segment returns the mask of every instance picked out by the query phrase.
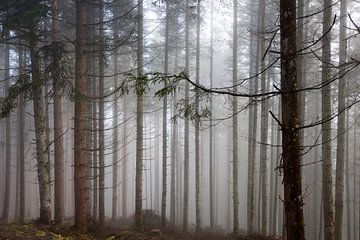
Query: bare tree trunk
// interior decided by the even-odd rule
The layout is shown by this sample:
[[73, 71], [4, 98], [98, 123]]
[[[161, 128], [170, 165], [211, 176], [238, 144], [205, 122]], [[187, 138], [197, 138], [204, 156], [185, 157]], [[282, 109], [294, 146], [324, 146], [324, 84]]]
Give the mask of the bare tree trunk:
[[[351, 238], [351, 226], [356, 223], [355, 222], [351, 222], [351, 215], [350, 208], [351, 206], [350, 199], [350, 158], [349, 153], [350, 155], [349, 148], [349, 138], [350, 132], [346, 131], [345, 151], [345, 153], [346, 159], [345, 157], [346, 170], [345, 174], [346, 178], [346, 194], [347, 222], [347, 239], [357, 239], [355, 237]], [[344, 129], [350, 129], [350, 125], [349, 124], [350, 120], [349, 111], [347, 111], [346, 118], [346, 128]], [[356, 199], [355, 196], [354, 194], [354, 199]]]
[[[10, 115], [6, 117], [5, 122], [6, 133], [5, 136], [5, 178], [4, 187], [5, 185], [4, 194], [4, 199], [1, 220], [0, 218], [0, 222], [2, 221], [7, 222], [9, 219], [10, 192], [11, 178], [11, 144], [12, 146], [11, 139], [11, 124]], [[9, 95], [8, 94], [8, 90], [10, 85], [10, 45], [6, 43], [5, 48], [5, 76], [4, 74], [5, 82], [5, 96]]]
[[[214, 201], [214, 153], [214, 138], [213, 115], [213, 98], [214, 97], [210, 96], [210, 114], [209, 118], [210, 118], [209, 141], [209, 184], [210, 218], [210, 229], [214, 229], [215, 224], [214, 213], [215, 213], [214, 208], [215, 208]], [[214, 2], [215, 1], [211, 0], [211, 20], [210, 47], [210, 90], [213, 86], [213, 78], [214, 56], [214, 38], [213, 33], [214, 29], [213, 25], [214, 17]]]
[[[188, 224], [189, 202], [189, 119], [185, 118], [184, 141], [184, 192], [183, 222], [183, 231], [187, 232], [188, 228]], [[185, 71], [186, 75], [189, 76], [190, 53], [189, 44], [190, 44], [189, 40], [190, 32], [190, 11], [189, 0], [186, 0], [186, 13], [185, 22], [186, 20], [185, 33]], [[185, 84], [185, 104], [187, 105], [189, 102], [189, 84], [187, 81]]]
[[[338, 112], [339, 112], [337, 124], [337, 139], [336, 162], [335, 194], [335, 240], [341, 240], [342, 238], [343, 210], [344, 206], [344, 179], [345, 157], [345, 137], [346, 139], [345, 125], [346, 111], [345, 113], [346, 89], [346, 77], [343, 76], [339, 78], [338, 91]], [[347, 33], [346, 35], [347, 27], [347, 0], [342, 0], [340, 8], [340, 24], [339, 47], [339, 65], [340, 63], [339, 73], [340, 77], [342, 75], [344, 70], [344, 66], [342, 66], [346, 64], [346, 43]]]
[[[239, 231], [239, 204], [238, 181], [238, 119], [237, 115], [238, 107], [238, 102], [237, 97], [233, 97], [232, 102], [233, 119], [232, 140], [233, 147], [232, 151], [233, 155], [232, 162], [233, 160], [233, 180], [233, 233], [236, 235]], [[237, 87], [238, 81], [237, 82], [238, 73], [237, 75], [238, 67], [238, 57], [237, 59], [238, 51], [238, 25], [237, 21], [238, 15], [238, 0], [234, 0], [233, 3], [234, 4], [233, 9], [233, 69], [233, 73], [232, 79], [234, 87], [233, 91], [237, 93]]]
[[[64, 204], [63, 197], [64, 193], [63, 172], [63, 143], [62, 108], [62, 104], [60, 74], [59, 72], [55, 70], [53, 82], [54, 96], [54, 156], [55, 168], [54, 173], [55, 177], [54, 190], [54, 219], [57, 223], [61, 224], [63, 220], [63, 208]], [[54, 0], [52, 8], [53, 13], [52, 28], [53, 40], [53, 44], [57, 44], [60, 40], [60, 17], [59, 10], [60, 0]], [[61, 66], [58, 58], [55, 63], [57, 67], [55, 68], [57, 69]]]
[[[201, 229], [201, 192], [200, 187], [201, 189], [200, 174], [200, 120], [197, 118], [195, 121], [195, 198], [196, 204], [195, 208], [196, 214], [196, 230], [198, 233]], [[201, 5], [200, 0], [197, 0], [197, 21], [196, 52], [196, 83], [200, 85], [200, 20], [201, 22], [200, 15], [200, 11]], [[197, 114], [199, 111], [199, 95], [196, 93], [195, 98], [196, 110]]]
[[322, 82], [324, 84], [322, 91], [322, 120], [325, 121], [322, 125], [322, 166], [323, 198], [324, 234], [324, 238], [327, 240], [335, 240], [334, 215], [334, 208], [332, 176], [331, 140], [331, 123], [330, 119], [331, 113], [331, 85], [329, 82], [330, 78], [329, 75], [330, 71], [331, 37], [330, 31], [331, 26], [332, 4], [332, 0], [324, 0], [323, 25], [323, 34], [324, 36], [322, 40]]
[[48, 149], [46, 141], [46, 122], [44, 102], [44, 98], [42, 90], [42, 82], [40, 66], [40, 61], [38, 53], [37, 42], [37, 36], [33, 34], [36, 32], [33, 28], [31, 31], [30, 42], [31, 69], [32, 77], [32, 88], [34, 111], [35, 129], [36, 147], [36, 151], [38, 175], [39, 188], [40, 202], [40, 216], [39, 221], [46, 224], [49, 224], [51, 220], [51, 194], [50, 187], [51, 181], [49, 173], [50, 164], [48, 157]]
[[105, 58], [104, 45], [105, 41], [104, 36], [104, 27], [103, 23], [104, 17], [104, 10], [103, 1], [100, 1], [99, 20], [100, 24], [99, 29], [100, 44], [99, 49], [99, 98], [100, 96], [99, 103], [99, 223], [101, 227], [104, 225], [105, 217], [105, 120], [104, 97], [104, 78]]
[[128, 136], [127, 125], [127, 120], [128, 116], [127, 109], [127, 99], [126, 94], [123, 98], [123, 119], [124, 123], [123, 134], [123, 140], [124, 144], [123, 151], [123, 159], [122, 178], [122, 216], [126, 218], [127, 216], [127, 170], [128, 172], [127, 163], [127, 146], [128, 142], [127, 140]]
[[[19, 133], [18, 131], [19, 162], [20, 166], [19, 167], [20, 174], [19, 179], [19, 220], [20, 224], [25, 222], [25, 102], [24, 95], [20, 94], [19, 98], [18, 111], [18, 127]], [[20, 74], [24, 73], [25, 60], [24, 57], [25, 54], [23, 50], [19, 50], [19, 62]]]
[[286, 231], [287, 239], [297, 239], [301, 240], [305, 239], [303, 211], [303, 200], [302, 189], [300, 156], [299, 135], [299, 118], [299, 105], [297, 93], [295, 91], [297, 88], [297, 72], [296, 65], [297, 59], [296, 36], [296, 1], [280, 0], [280, 23], [281, 45], [281, 82], [282, 118], [282, 138], [284, 181], [284, 198], [286, 218]]
[[[162, 135], [163, 139], [162, 158], [162, 175], [163, 173], [162, 180], [162, 191], [161, 214], [161, 226], [165, 228], [166, 222], [166, 212], [167, 190], [167, 96], [165, 95], [163, 99], [163, 129]], [[169, 10], [169, 3], [167, 0], [166, 5], [166, 18], [165, 41], [165, 60], [164, 73], [167, 74], [169, 73], [169, 25], [170, 21]], [[164, 87], [166, 87], [166, 83], [165, 82]]]
[[[143, 229], [143, 221], [142, 204], [143, 198], [142, 194], [143, 166], [143, 100], [143, 93], [137, 92], [137, 108], [136, 130], [136, 170], [135, 189], [136, 193], [135, 200], [135, 225], [137, 229]], [[143, 65], [144, 61], [143, 56], [144, 49], [143, 34], [143, 1], [138, 0], [138, 18], [137, 16], [138, 24], [138, 37], [137, 41], [138, 43], [137, 56], [138, 68], [137, 73], [138, 81], [142, 81], [140, 79], [143, 75]]]
[[85, 91], [86, 62], [85, 57], [86, 33], [85, 35], [86, 27], [86, 3], [80, 0], [76, 0], [76, 43], [75, 80], [75, 103], [74, 126], [74, 142], [76, 143], [74, 146], [74, 171], [75, 217], [75, 227], [78, 231], [85, 232], [87, 229], [87, 207], [88, 203], [87, 192], [87, 167], [85, 147], [85, 129], [86, 115], [85, 102], [83, 98]]

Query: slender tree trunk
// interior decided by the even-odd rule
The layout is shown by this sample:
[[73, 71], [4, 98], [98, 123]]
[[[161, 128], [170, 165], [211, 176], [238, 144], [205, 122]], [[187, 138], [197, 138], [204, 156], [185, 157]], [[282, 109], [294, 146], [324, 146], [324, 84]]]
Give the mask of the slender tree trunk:
[[[215, 213], [214, 208], [215, 208], [214, 201], [214, 153], [214, 138], [213, 115], [213, 98], [214, 97], [210, 96], [210, 114], [209, 118], [210, 118], [209, 141], [209, 184], [210, 218], [210, 229], [214, 229], [215, 224], [214, 213]], [[213, 88], [213, 80], [214, 54], [214, 38], [213, 33], [214, 29], [213, 25], [214, 17], [214, 0], [211, 0], [211, 24], [210, 29], [211, 27], [210, 40], [210, 89]]]
[[122, 178], [122, 216], [126, 218], [127, 216], [127, 207], [128, 209], [127, 200], [127, 170], [128, 172], [127, 163], [127, 148], [128, 140], [127, 142], [128, 137], [127, 120], [128, 116], [127, 109], [127, 97], [126, 94], [123, 98], [123, 119], [124, 123], [123, 134], [123, 140], [124, 144], [123, 151], [123, 159]]
[[298, 97], [295, 91], [297, 88], [297, 72], [296, 65], [297, 59], [296, 36], [296, 1], [280, 0], [280, 23], [281, 45], [281, 88], [282, 92], [281, 96], [282, 106], [282, 136], [284, 183], [284, 198], [286, 218], [286, 234], [288, 239], [297, 239], [301, 240], [305, 239], [303, 212], [303, 200], [302, 189], [300, 155], [299, 136], [299, 118], [299, 106]]
[[[353, 137], [353, 200], [357, 199], [356, 198], [357, 188], [357, 179], [358, 181], [357, 172], [358, 168], [357, 163], [357, 126], [358, 122], [359, 121], [355, 120], [353, 128], [354, 128]], [[356, 210], [358, 204], [356, 201], [352, 201], [353, 203], [353, 222], [352, 220], [353, 226], [353, 231], [354, 239], [356, 239], [357, 233], [357, 229], [358, 227], [360, 232], [360, 222], [358, 222], [357, 221], [357, 216], [359, 217], [359, 221], [360, 221], [360, 216]], [[357, 108], [355, 105], [354, 112], [354, 119], [357, 119]]]
[[[162, 192], [161, 213], [161, 226], [165, 228], [166, 222], [166, 212], [167, 190], [167, 96], [165, 95], [163, 99], [163, 129], [162, 138], [163, 142], [162, 163]], [[166, 5], [166, 18], [165, 41], [165, 60], [164, 73], [167, 74], [169, 73], [169, 25], [170, 21], [169, 10], [169, 3], [167, 0]], [[165, 82], [164, 87], [166, 87], [166, 83]]]
[[[351, 222], [351, 214], [350, 209], [351, 205], [350, 200], [350, 166], [349, 145], [349, 131], [346, 132], [345, 150], [345, 154], [346, 158], [345, 157], [346, 170], [345, 174], [346, 178], [346, 194], [347, 222], [347, 239], [356, 239], [355, 238], [355, 236], [351, 238], [351, 226], [356, 223], [355, 222]], [[349, 124], [350, 120], [349, 111], [347, 111], [346, 118], [346, 129], [350, 129], [350, 125]], [[355, 200], [355, 195], [354, 198]]]
[[[346, 89], [346, 78], [343, 76], [339, 78], [338, 91], [338, 112], [339, 112], [337, 124], [337, 139], [336, 162], [335, 194], [335, 240], [342, 240], [343, 211], [344, 205], [344, 185], [345, 151], [345, 137], [346, 139], [345, 125], [346, 111], [345, 113]], [[340, 77], [343, 73], [344, 69], [344, 64], [346, 64], [346, 52], [347, 10], [347, 0], [342, 0], [340, 8], [340, 25], [339, 48], [339, 65], [340, 63], [339, 73]]]
[[[12, 146], [11, 139], [11, 124], [10, 115], [6, 117], [5, 122], [6, 133], [5, 136], [5, 178], [4, 187], [5, 185], [4, 194], [4, 199], [1, 219], [0, 220], [1, 221], [7, 222], [9, 219], [10, 192], [11, 178], [11, 144]], [[8, 94], [8, 90], [10, 85], [10, 45], [6, 43], [5, 48], [5, 76], [4, 74], [5, 82], [5, 96], [9, 95]]]
[[[233, 163], [232, 175], [233, 179], [233, 233], [236, 235], [239, 231], [239, 204], [238, 181], [238, 119], [237, 115], [238, 107], [238, 102], [237, 97], [233, 97], [232, 101], [233, 121], [232, 137], [233, 151], [232, 149], [233, 157], [232, 159]], [[237, 25], [238, 17], [238, 0], [234, 0], [233, 3], [234, 4], [233, 9], [233, 70], [232, 83], [234, 87], [233, 91], [237, 93], [237, 87], [238, 81], [237, 82], [238, 73], [237, 75], [238, 64], [238, 60], [237, 56], [238, 52], [238, 23]]]
[[87, 207], [88, 203], [87, 194], [87, 167], [85, 147], [85, 124], [86, 120], [85, 101], [83, 96], [85, 92], [85, 83], [86, 65], [85, 54], [86, 36], [85, 32], [86, 20], [86, 3], [80, 0], [76, 0], [76, 43], [75, 76], [75, 103], [74, 126], [74, 142], [76, 143], [74, 146], [74, 171], [75, 217], [75, 227], [78, 231], [85, 232], [87, 229]]
[[[19, 222], [24, 224], [25, 220], [25, 102], [24, 95], [20, 94], [19, 98], [18, 111], [18, 127], [19, 133], [18, 131], [19, 162], [20, 166], [19, 167], [20, 174], [19, 181]], [[25, 65], [24, 52], [23, 50], [19, 50], [19, 62], [20, 74], [24, 73], [23, 69]]]
[[[195, 205], [196, 215], [196, 230], [198, 233], [201, 229], [201, 192], [200, 187], [201, 189], [200, 174], [200, 120], [196, 118], [195, 123], [195, 195], [196, 207]], [[200, 11], [201, 5], [200, 0], [197, 0], [197, 26], [196, 49], [196, 83], [200, 85], [200, 20], [201, 22], [200, 15]], [[199, 96], [196, 92], [195, 98], [196, 112], [199, 113]]]
[[322, 40], [322, 83], [325, 84], [322, 89], [322, 120], [325, 121], [322, 125], [322, 164], [323, 200], [324, 232], [324, 238], [327, 240], [335, 240], [334, 215], [334, 208], [333, 191], [331, 147], [331, 123], [330, 119], [331, 113], [331, 86], [329, 82], [330, 78], [329, 74], [330, 72], [331, 37], [330, 30], [331, 26], [332, 4], [332, 0], [324, 0], [323, 25], [323, 35], [325, 35]]
[[[261, 192], [261, 233], [266, 236], [267, 228], [267, 174], [267, 154], [268, 124], [268, 100], [264, 97], [261, 103], [261, 130], [260, 137], [261, 135], [260, 158]], [[261, 37], [260, 44], [260, 57], [264, 56], [265, 52], [265, 25], [266, 9], [264, 1], [260, 1], [259, 6], [259, 14], [260, 20], [259, 33]], [[266, 74], [264, 73], [265, 67], [265, 58], [261, 62], [261, 66], [260, 71], [262, 72], [261, 77], [261, 93], [267, 93]]]
[[[136, 193], [135, 200], [135, 225], [137, 229], [143, 229], [143, 221], [142, 204], [143, 198], [142, 194], [143, 168], [143, 93], [137, 92], [137, 110], [136, 129], [137, 127], [136, 135], [136, 170], [135, 189]], [[144, 61], [143, 56], [144, 49], [143, 34], [143, 1], [138, 0], [138, 18], [137, 16], [138, 24], [138, 43], [137, 56], [138, 68], [137, 73], [139, 81], [143, 76], [143, 65]]]
[[[63, 197], [64, 193], [63, 174], [63, 153], [62, 112], [62, 104], [60, 74], [61, 73], [56, 70], [55, 69], [53, 82], [54, 96], [54, 153], [55, 170], [54, 197], [54, 219], [56, 222], [61, 224], [63, 220]], [[53, 14], [52, 26], [53, 36], [53, 44], [59, 43], [60, 39], [60, 17], [59, 10], [60, 0], [54, 0], [52, 8]], [[57, 58], [55, 64], [57, 66], [56, 69], [60, 68], [60, 63]]]
[[40, 214], [39, 221], [46, 224], [49, 224], [51, 220], [51, 194], [50, 187], [51, 181], [49, 173], [50, 163], [48, 157], [48, 149], [46, 141], [46, 120], [45, 113], [44, 98], [42, 90], [42, 82], [40, 66], [40, 59], [38, 54], [37, 41], [37, 36], [33, 34], [36, 31], [33, 29], [31, 30], [30, 43], [31, 69], [32, 77], [32, 88], [34, 111], [35, 128], [36, 150], [37, 163], [38, 175], [39, 189], [40, 201]]
[[100, 28], [99, 31], [100, 42], [99, 53], [99, 98], [100, 96], [99, 103], [99, 223], [101, 227], [104, 225], [105, 217], [105, 120], [104, 97], [104, 79], [105, 57], [104, 46], [105, 42], [104, 35], [104, 27], [103, 23], [104, 17], [104, 8], [102, 0], [100, 4], [99, 17]]
[[[183, 198], [184, 196], [183, 205], [184, 203], [183, 212], [183, 231], [187, 232], [188, 228], [189, 198], [189, 119], [185, 118], [184, 141], [184, 193]], [[185, 30], [185, 68], [185, 73], [188, 77], [189, 75], [190, 53], [189, 44], [190, 44], [189, 40], [190, 32], [190, 11], [189, 0], [186, 0], [186, 15], [185, 19], [186, 23]], [[187, 105], [189, 102], [189, 84], [187, 81], [185, 84], [185, 104]]]

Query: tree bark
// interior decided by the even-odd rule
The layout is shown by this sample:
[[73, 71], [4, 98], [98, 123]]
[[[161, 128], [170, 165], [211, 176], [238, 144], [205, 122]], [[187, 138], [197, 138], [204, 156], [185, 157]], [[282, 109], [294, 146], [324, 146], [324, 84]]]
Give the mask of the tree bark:
[[322, 161], [323, 203], [324, 231], [324, 238], [327, 240], [335, 240], [334, 215], [334, 210], [332, 170], [331, 145], [331, 123], [330, 119], [331, 113], [331, 86], [329, 82], [330, 78], [329, 76], [330, 72], [331, 36], [331, 30], [332, 0], [324, 0], [323, 25], [323, 34], [324, 36], [322, 40], [322, 82], [324, 85], [322, 91], [322, 117], [323, 121], [326, 120], [322, 125]]
[[[143, 198], [142, 194], [143, 168], [143, 94], [138, 92], [137, 93], [137, 108], [136, 116], [137, 114], [136, 123], [136, 170], [135, 189], [136, 193], [135, 200], [135, 224], [136, 228], [140, 230], [143, 229], [143, 221], [142, 204]], [[138, 18], [137, 16], [138, 24], [138, 35], [137, 44], [138, 42], [137, 56], [138, 68], [137, 73], [138, 81], [140, 81], [143, 76], [143, 65], [144, 61], [143, 56], [144, 47], [143, 38], [143, 1], [138, 0]]]
[[337, 135], [336, 165], [335, 190], [335, 240], [342, 240], [343, 211], [344, 205], [344, 185], [345, 151], [345, 137], [346, 139], [345, 125], [346, 111], [345, 113], [346, 89], [346, 77], [342, 75], [344, 70], [344, 64], [346, 64], [346, 52], [347, 10], [347, 0], [342, 0], [340, 4], [340, 24], [339, 47], [339, 66], [340, 64], [339, 73], [340, 77], [338, 87], [338, 108]]
[[[238, 101], [236, 95], [232, 100], [233, 121], [232, 138], [232, 143], [233, 147], [232, 151], [233, 157], [232, 155], [233, 166], [232, 170], [233, 184], [233, 234], [236, 235], [239, 233], [239, 204], [238, 181], [238, 119], [237, 115], [238, 107]], [[237, 56], [238, 52], [238, 22], [237, 24], [238, 18], [238, 0], [234, 0], [233, 3], [234, 4], [233, 9], [233, 69], [232, 71], [233, 91], [237, 93], [237, 88], [238, 80], [237, 82], [238, 72], [237, 74], [238, 68], [238, 60]]]
[[281, 85], [282, 117], [282, 140], [283, 158], [284, 180], [284, 198], [286, 218], [286, 231], [287, 239], [297, 239], [301, 240], [305, 239], [303, 212], [303, 201], [301, 175], [299, 136], [299, 105], [297, 93], [295, 91], [297, 88], [297, 68], [296, 64], [297, 60], [296, 35], [296, 1], [280, 0], [280, 23], [281, 45]]
[[87, 167], [85, 147], [85, 132], [86, 114], [84, 95], [86, 90], [85, 89], [86, 64], [85, 55], [86, 35], [85, 31], [86, 23], [86, 3], [80, 0], [76, 0], [76, 43], [75, 76], [75, 103], [74, 126], [74, 142], [76, 143], [74, 146], [74, 171], [75, 217], [75, 227], [78, 231], [85, 232], [87, 229], [87, 207], [88, 203], [87, 194]]

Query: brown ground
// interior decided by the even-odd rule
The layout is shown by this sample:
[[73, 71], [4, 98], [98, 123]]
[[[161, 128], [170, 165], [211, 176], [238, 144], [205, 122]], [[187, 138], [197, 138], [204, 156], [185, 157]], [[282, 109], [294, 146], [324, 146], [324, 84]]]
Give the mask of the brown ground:
[[140, 233], [132, 230], [127, 230], [111, 227], [107, 227], [100, 231], [99, 229], [92, 229], [90, 234], [82, 234], [75, 232], [70, 224], [59, 226], [54, 225], [46, 226], [33, 222], [27, 224], [21, 225], [14, 223], [0, 223], [0, 239], [19, 240], [93, 240], [97, 239], [110, 240], [275, 240], [274, 238], [257, 236], [239, 237], [241, 236], [236, 237], [219, 233], [203, 232], [199, 234], [190, 234], [184, 233], [174, 230], [168, 230], [161, 232], [158, 230], [154, 230]]

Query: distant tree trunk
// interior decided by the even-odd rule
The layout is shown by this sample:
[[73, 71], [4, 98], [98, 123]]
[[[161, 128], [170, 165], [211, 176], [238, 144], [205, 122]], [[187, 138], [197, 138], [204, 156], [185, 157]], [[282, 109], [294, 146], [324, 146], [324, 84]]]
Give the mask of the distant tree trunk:
[[340, 66], [339, 71], [338, 98], [338, 112], [339, 112], [337, 124], [337, 139], [336, 162], [335, 192], [335, 240], [342, 240], [342, 234], [344, 199], [344, 179], [345, 157], [345, 137], [346, 139], [345, 125], [346, 111], [345, 113], [346, 89], [346, 77], [342, 76], [345, 69], [346, 59], [346, 43], [347, 33], [346, 35], [347, 27], [347, 0], [342, 0], [340, 8], [340, 24], [339, 47], [339, 64]]
[[331, 123], [330, 119], [331, 113], [331, 84], [329, 83], [330, 77], [329, 75], [331, 67], [330, 63], [331, 57], [331, 33], [330, 35], [332, 8], [332, 0], [324, 0], [323, 25], [323, 35], [325, 35], [322, 40], [322, 82], [324, 85], [322, 89], [322, 120], [325, 121], [322, 125], [322, 178], [323, 186], [322, 184], [323, 198], [324, 234], [324, 238], [327, 240], [335, 240], [334, 215], [334, 210], [332, 170], [331, 145]]
[[[118, 163], [119, 159], [118, 158], [119, 140], [118, 117], [119, 112], [118, 107], [118, 98], [117, 94], [114, 94], [113, 111], [113, 149], [114, 147], [112, 158], [112, 169], [113, 173], [112, 184], [112, 221], [115, 221], [117, 216], [118, 196], [117, 191], [118, 193]], [[115, 51], [113, 56], [114, 60], [113, 65], [114, 63], [114, 74], [113, 85], [114, 89], [118, 89], [118, 71], [119, 73], [118, 66], [118, 51]], [[115, 23], [114, 24], [114, 39], [116, 39], [118, 35], [118, 30]]]
[[32, 87], [35, 127], [36, 151], [38, 175], [39, 188], [40, 202], [40, 214], [39, 221], [45, 224], [49, 224], [51, 220], [51, 194], [50, 187], [51, 181], [49, 173], [50, 163], [48, 157], [48, 149], [46, 139], [46, 122], [44, 102], [44, 98], [42, 90], [42, 86], [43, 84], [41, 75], [40, 64], [40, 59], [38, 53], [37, 41], [37, 37], [35, 34], [36, 29], [31, 29], [30, 38], [29, 37], [30, 45], [31, 66], [32, 80]]
[[281, 77], [282, 123], [282, 138], [284, 181], [284, 199], [286, 218], [286, 231], [287, 239], [305, 239], [303, 212], [303, 200], [301, 174], [300, 152], [299, 139], [299, 118], [299, 105], [297, 93], [293, 91], [297, 90], [297, 78], [296, 63], [297, 59], [296, 36], [296, 1], [280, 0], [280, 23], [281, 45]]
[[[215, 223], [214, 212], [215, 214], [214, 195], [214, 142], [214, 138], [213, 115], [213, 98], [214, 97], [210, 96], [210, 113], [209, 120], [210, 118], [209, 140], [209, 184], [210, 218], [210, 229], [214, 229]], [[213, 86], [213, 80], [214, 54], [214, 38], [213, 33], [214, 29], [213, 25], [214, 17], [214, 2], [215, 1], [211, 0], [211, 24], [210, 29], [211, 27], [210, 40], [210, 90]]]
[[124, 123], [123, 134], [123, 140], [124, 144], [123, 151], [123, 159], [122, 178], [122, 216], [126, 218], [127, 216], [127, 181], [127, 170], [128, 172], [127, 163], [127, 145], [128, 143], [127, 138], [128, 140], [127, 121], [128, 116], [127, 109], [127, 97], [126, 94], [123, 98], [123, 119]]
[[[249, 123], [248, 127], [249, 131], [248, 154], [248, 176], [247, 197], [248, 223], [247, 230], [249, 234], [254, 233], [255, 217], [255, 169], [256, 147], [257, 123], [257, 106], [254, 98], [250, 98], [249, 115]], [[258, 49], [255, 50], [255, 34], [253, 32], [250, 37], [250, 54], [249, 73], [250, 77], [255, 76], [251, 79], [249, 83], [250, 93], [256, 92], [258, 87], [258, 78], [255, 74], [258, 72], [259, 53]], [[250, 7], [252, 11], [250, 12], [256, 12], [255, 8], [255, 4], [252, 0]], [[251, 14], [251, 23], [254, 24], [255, 20], [254, 14]], [[256, 51], [255, 57], [253, 56], [255, 51]], [[256, 60], [256, 66], [253, 65]]]
[[[232, 162], [233, 160], [233, 167], [232, 171], [233, 183], [233, 233], [236, 235], [239, 231], [239, 205], [238, 182], [238, 119], [237, 115], [238, 107], [238, 101], [236, 95], [232, 100], [233, 121], [232, 138], [232, 143], [233, 147], [232, 151], [233, 155]], [[237, 22], [238, 14], [238, 0], [234, 0], [233, 3], [234, 4], [233, 9], [233, 70], [232, 83], [234, 87], [233, 91], [237, 93], [237, 87], [238, 81], [237, 82], [238, 73], [237, 75], [238, 64], [238, 60], [237, 56], [238, 52], [238, 26]]]
[[[185, 118], [184, 137], [184, 196], [183, 194], [184, 199], [183, 206], [183, 231], [187, 232], [188, 228], [188, 224], [189, 202], [189, 119]], [[189, 0], [186, 1], [185, 31], [185, 75], [189, 76], [190, 52], [190, 39], [189, 41], [190, 33], [190, 11]], [[189, 104], [189, 84], [187, 81], [185, 84], [185, 104]]]
[[[136, 125], [136, 164], [135, 189], [136, 193], [135, 200], [135, 225], [137, 229], [143, 229], [143, 221], [142, 204], [143, 198], [142, 194], [143, 168], [143, 100], [143, 93], [137, 92], [137, 108], [136, 116], [137, 114]], [[137, 56], [137, 60], [138, 66], [137, 73], [138, 81], [141, 81], [140, 78], [143, 77], [143, 65], [144, 61], [143, 54], [144, 50], [143, 27], [143, 1], [138, 0], [138, 15], [137, 19], [138, 23], [138, 37], [137, 41], [138, 43]]]
[[74, 171], [75, 217], [75, 227], [78, 231], [85, 232], [87, 229], [87, 207], [88, 203], [87, 194], [87, 167], [85, 147], [85, 125], [86, 119], [85, 102], [83, 98], [85, 91], [85, 85], [86, 67], [85, 54], [86, 36], [85, 32], [86, 28], [86, 3], [80, 0], [76, 0], [76, 43], [75, 76], [75, 103], [74, 126], [74, 142], [76, 143], [74, 146]]
[[[269, 199], [269, 229], [269, 233], [274, 236], [276, 232], [277, 231], [273, 232], [273, 224], [277, 221], [273, 221], [273, 218], [275, 214], [274, 211], [274, 207], [276, 199], [274, 196], [276, 194], [274, 190], [274, 182], [275, 178], [274, 177], [274, 173], [276, 176], [277, 172], [276, 173], [277, 156], [275, 155], [276, 143], [276, 132], [277, 127], [274, 118], [271, 118], [271, 136], [270, 167], [270, 172]], [[275, 111], [275, 98], [273, 98], [271, 104], [271, 108], [274, 113]]]
[[[352, 170], [353, 176], [353, 196], [354, 200], [356, 198], [357, 190], [357, 179], [358, 181], [357, 172], [358, 168], [357, 163], [357, 126], [358, 122], [359, 121], [355, 120], [353, 127], [354, 128], [353, 137], [353, 172]], [[360, 230], [360, 222], [358, 222], [357, 221], [357, 216], [359, 217], [359, 221], [360, 221], [360, 215], [357, 214], [360, 213], [356, 211], [356, 208], [358, 204], [356, 201], [352, 201], [353, 203], [353, 221], [352, 219], [353, 227], [353, 233], [354, 239], [356, 239], [357, 233], [357, 226], [359, 226], [359, 232]], [[358, 119], [357, 118], [357, 108], [355, 105], [354, 112], [354, 119]], [[357, 236], [360, 236], [360, 232], [359, 235]], [[360, 212], [360, 207], [359, 210]]]
[[[60, 73], [55, 69], [53, 80], [54, 102], [54, 154], [55, 170], [54, 197], [54, 219], [57, 223], [61, 224], [63, 220], [63, 197], [64, 193], [63, 172], [63, 148], [62, 109], [61, 85], [60, 78]], [[54, 45], [60, 41], [60, 15], [59, 10], [60, 0], [54, 0], [52, 8], [53, 14], [52, 27], [53, 41]], [[57, 70], [60, 67], [59, 59], [56, 59], [55, 65]]]
[[[196, 118], [195, 123], [195, 194], [195, 198], [196, 204], [195, 208], [196, 212], [196, 230], [198, 233], [201, 229], [201, 205], [200, 207], [201, 201], [201, 195], [200, 184], [201, 186], [200, 177], [200, 120]], [[200, 23], [201, 19], [200, 18], [200, 11], [201, 5], [200, 0], [197, 0], [197, 25], [196, 48], [196, 83], [200, 85]], [[196, 111], [198, 114], [199, 110], [199, 95], [196, 93], [195, 97]]]
[[99, 38], [100, 43], [99, 50], [99, 98], [100, 96], [99, 103], [99, 223], [101, 227], [104, 225], [105, 217], [105, 120], [104, 97], [104, 79], [105, 57], [104, 46], [105, 42], [104, 35], [104, 27], [103, 23], [104, 17], [104, 10], [103, 1], [100, 1], [99, 20], [100, 25], [99, 26], [99, 34], [100, 40]]
[[[20, 94], [19, 98], [18, 111], [18, 142], [19, 150], [18, 148], [19, 156], [19, 165], [20, 163], [19, 169], [20, 173], [19, 182], [19, 222], [24, 224], [25, 220], [25, 102], [24, 95]], [[20, 74], [24, 73], [23, 69], [25, 65], [24, 52], [23, 50], [19, 50], [19, 62]]]
[[[267, 162], [268, 158], [267, 154], [268, 124], [268, 100], [264, 97], [261, 103], [261, 130], [260, 137], [261, 135], [260, 158], [260, 164], [261, 186], [261, 233], [266, 236], [267, 228], [267, 205], [268, 201], [267, 196]], [[260, 44], [260, 55], [262, 58], [265, 54], [265, 25], [266, 9], [264, 1], [260, 1], [259, 6], [259, 16], [260, 18], [259, 33], [261, 37]], [[264, 73], [265, 67], [265, 58], [261, 62], [260, 72], [262, 72], [261, 77], [261, 92], [266, 94], [267, 90], [266, 77], [266, 73]]]
[[[11, 145], [12, 147], [11, 138], [11, 124], [10, 115], [6, 117], [5, 122], [5, 128], [6, 132], [5, 137], [5, 178], [4, 187], [5, 185], [4, 194], [4, 199], [1, 219], [0, 220], [1, 221], [7, 222], [9, 219], [10, 192], [11, 178]], [[8, 90], [10, 85], [10, 45], [6, 43], [5, 48], [5, 76], [4, 74], [5, 82], [5, 96], [9, 95], [8, 94]]]
[[[354, 234], [353, 238], [351, 238], [351, 226], [357, 222], [351, 222], [351, 214], [350, 209], [351, 205], [350, 200], [350, 162], [350, 158], [349, 153], [350, 155], [349, 146], [349, 139], [350, 131], [346, 131], [345, 153], [346, 159], [345, 157], [346, 170], [345, 174], [346, 178], [346, 195], [347, 223], [347, 238], [345, 239], [356, 239]], [[345, 129], [350, 129], [350, 125], [349, 124], [350, 120], [349, 111], [347, 111], [346, 118], [346, 125]], [[356, 199], [355, 194], [352, 198]]]
[[[166, 213], [167, 191], [167, 96], [165, 95], [163, 99], [163, 127], [162, 138], [163, 142], [162, 161], [162, 191], [161, 212], [161, 226], [165, 228], [166, 222]], [[167, 74], [169, 73], [169, 25], [170, 21], [169, 10], [169, 3], [170, 2], [166, 1], [166, 18], [165, 41], [165, 60], [164, 73]], [[165, 82], [164, 87], [166, 87], [166, 83]]]

